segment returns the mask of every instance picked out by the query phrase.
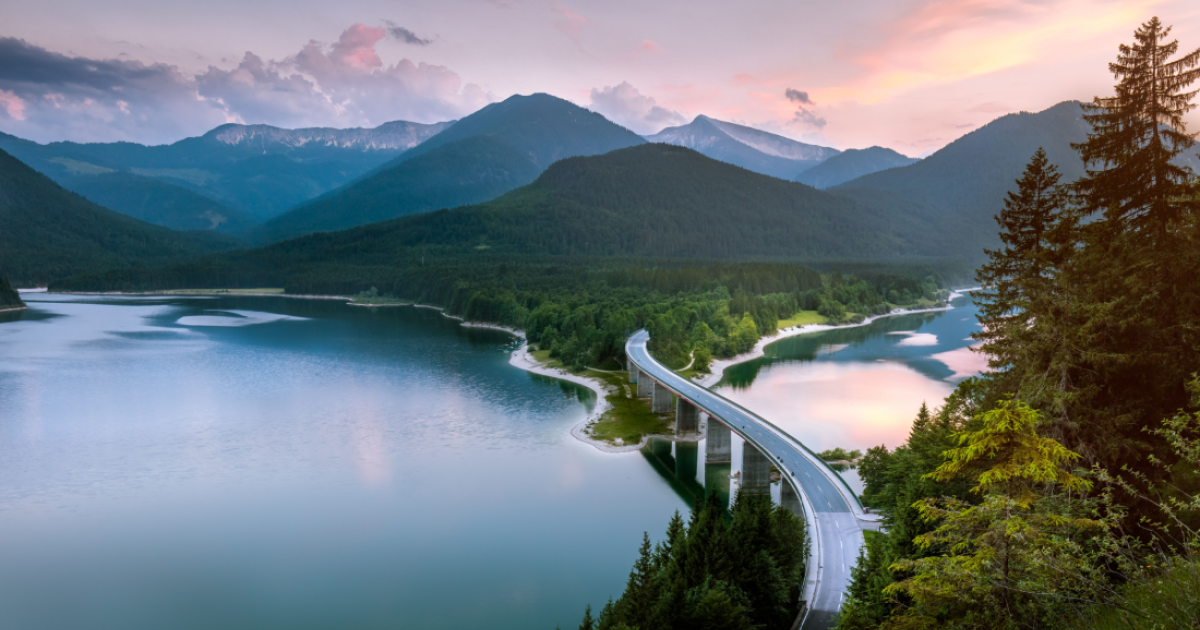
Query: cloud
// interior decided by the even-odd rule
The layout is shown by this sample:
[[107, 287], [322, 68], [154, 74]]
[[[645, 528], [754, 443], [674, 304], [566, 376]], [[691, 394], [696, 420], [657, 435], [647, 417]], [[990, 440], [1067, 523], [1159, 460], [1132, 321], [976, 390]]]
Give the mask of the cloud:
[[818, 116], [810, 111], [801, 107], [794, 115], [792, 122], [797, 123], [818, 129], [824, 128], [827, 124], [826, 119]]
[[643, 95], [635, 88], [627, 82], [623, 82], [617, 86], [591, 90], [591, 102], [588, 107], [615, 122], [643, 135], [655, 133], [668, 126], [684, 124], [688, 121], [682, 113], [659, 106], [654, 98]]
[[4, 90], [0, 90], [0, 104], [8, 116], [14, 120], [25, 121], [24, 111], [25, 105], [24, 101], [13, 92]]
[[804, 91], [800, 91], [792, 88], [787, 88], [785, 92], [786, 98], [790, 101], [802, 104], [813, 104], [813, 102], [810, 98], [808, 92]]
[[412, 31], [406, 28], [402, 27], [391, 21], [387, 20], [382, 21], [387, 25], [386, 30], [391, 37], [402, 42], [422, 46], [426, 46], [432, 43], [431, 39], [421, 38]]
[[388, 66], [374, 48], [389, 32], [383, 28], [356, 24], [346, 29], [332, 45], [310, 40], [295, 54], [275, 61], [247, 51], [234, 68], [209, 67], [198, 74], [184, 73], [174, 66], [121, 60], [101, 60], [61, 55], [13, 38], [0, 38], [0, 121], [5, 131], [34, 140], [127, 141], [161, 143], [201, 134], [224, 122], [263, 123], [286, 127], [328, 126], [337, 127], [374, 126], [393, 120], [432, 122], [459, 118], [489, 103], [492, 97], [477, 85], [464, 83], [460, 76], [445, 66], [402, 60]]
[[187, 133], [221, 124], [226, 120], [225, 114], [198, 96], [193, 79], [173, 66], [120, 60], [98, 60], [62, 55], [14, 38], [0, 38], [0, 101], [8, 119], [0, 117], [5, 131], [36, 140], [135, 140], [158, 142], [180, 139]]

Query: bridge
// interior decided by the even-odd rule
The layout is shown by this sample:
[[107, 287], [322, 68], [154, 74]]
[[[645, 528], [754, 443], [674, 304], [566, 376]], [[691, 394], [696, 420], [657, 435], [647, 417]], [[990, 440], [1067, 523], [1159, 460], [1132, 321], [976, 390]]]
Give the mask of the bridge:
[[732, 433], [743, 439], [740, 493], [770, 494], [770, 470], [772, 465], [781, 472], [780, 503], [807, 521], [812, 544], [802, 596], [805, 606], [796, 627], [810, 630], [831, 628], [850, 584], [850, 571], [863, 544], [863, 529], [878, 529], [879, 517], [865, 512], [856, 495], [830, 467], [800, 442], [769, 422], [735, 403], [679, 375], [650, 356], [647, 347], [650, 335], [643, 329], [630, 337], [626, 344], [630, 380], [636, 382], [638, 397], [649, 397], [654, 413], [676, 412], [675, 431], [676, 436], [697, 435], [701, 429], [701, 415], [709, 417], [705, 427], [705, 463], [731, 462], [732, 456]]

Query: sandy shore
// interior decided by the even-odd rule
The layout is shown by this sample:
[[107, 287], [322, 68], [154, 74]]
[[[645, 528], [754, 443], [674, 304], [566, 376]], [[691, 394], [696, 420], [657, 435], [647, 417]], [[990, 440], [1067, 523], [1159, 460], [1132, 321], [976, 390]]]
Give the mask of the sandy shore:
[[6, 312], [23, 310], [27, 308], [26, 306], [18, 306], [20, 307], [16, 307], [4, 308], [0, 309], [0, 313]]

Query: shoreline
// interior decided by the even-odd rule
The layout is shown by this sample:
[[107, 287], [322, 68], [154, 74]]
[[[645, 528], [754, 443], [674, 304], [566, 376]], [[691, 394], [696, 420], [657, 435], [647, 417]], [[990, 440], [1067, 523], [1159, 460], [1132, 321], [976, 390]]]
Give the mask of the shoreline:
[[28, 308], [27, 306], [19, 306], [15, 307], [5, 308], [0, 308], [0, 313], [17, 311], [24, 310]]
[[[347, 296], [329, 295], [270, 293], [215, 291], [208, 292], [190, 291], [186, 292], [174, 291], [121, 292], [120, 292], [55, 291], [54, 294], [77, 295], [94, 295], [101, 296], [105, 295], [132, 296], [241, 296], [264, 297], [277, 297], [299, 299], [345, 300], [349, 303], [352, 298]], [[44, 290], [41, 292], [50, 293]]]
[[821, 324], [808, 324], [781, 330], [768, 337], [762, 337], [750, 351], [727, 359], [713, 360], [710, 373], [700, 378], [692, 378], [696, 383], [706, 388], [710, 388], [721, 381], [725, 370], [732, 366], [765, 356], [765, 349], [768, 345], [787, 338], [832, 330], [866, 326], [880, 319], [897, 316], [933, 312], [945, 312], [954, 308], [949, 302], [975, 289], [953, 290], [948, 297], [946, 306], [921, 309], [897, 309], [889, 313], [869, 317], [858, 323], [837, 325]]
[[[672, 435], [657, 434], [644, 436], [639, 443], [618, 446], [592, 438], [586, 433], [586, 429], [612, 408], [606, 398], [611, 392], [607, 384], [592, 377], [574, 374], [559, 368], [550, 368], [538, 362], [529, 352], [525, 332], [511, 327], [479, 322], [470, 322], [461, 317], [447, 314], [443, 307], [418, 303], [364, 304], [351, 302], [352, 297], [331, 295], [305, 295], [274, 293], [182, 292], [172, 291], [126, 292], [79, 292], [57, 291], [69, 295], [124, 295], [143, 296], [163, 295], [186, 296], [192, 295], [278, 297], [301, 299], [345, 300], [348, 305], [366, 307], [388, 307], [403, 306], [436, 310], [444, 317], [458, 321], [462, 327], [491, 329], [510, 334], [520, 340], [520, 346], [510, 353], [509, 364], [524, 371], [584, 386], [596, 394], [596, 403], [584, 419], [572, 426], [569, 432], [572, 437], [605, 453], [626, 453], [640, 450], [652, 438], [683, 442], [700, 442], [706, 435], [701, 430], [694, 436], [679, 437]], [[710, 373], [700, 378], [691, 378], [699, 385], [709, 388], [718, 383], [729, 367], [764, 356], [766, 346], [790, 337], [836, 329], [866, 326], [879, 319], [901, 315], [947, 311], [955, 308], [948, 303], [976, 288], [951, 291], [946, 306], [921, 309], [900, 309], [881, 315], [869, 317], [858, 323], [841, 325], [809, 324], [783, 329], [768, 337], [762, 337], [750, 351], [730, 358], [713, 361]], [[19, 310], [27, 307], [2, 310]]]

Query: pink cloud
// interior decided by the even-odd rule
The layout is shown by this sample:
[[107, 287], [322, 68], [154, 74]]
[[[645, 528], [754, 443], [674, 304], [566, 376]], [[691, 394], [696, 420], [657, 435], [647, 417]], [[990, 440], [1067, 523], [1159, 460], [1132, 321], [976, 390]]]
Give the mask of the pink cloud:
[[364, 71], [368, 71], [381, 67], [383, 63], [375, 50], [375, 45], [387, 35], [383, 27], [368, 27], [362, 24], [355, 24], [342, 33], [337, 43], [333, 44], [330, 58], [341, 65]]
[[9, 117], [18, 121], [25, 121], [24, 113], [25, 107], [24, 101], [13, 92], [4, 90], [0, 90], [0, 104], [3, 108]]

